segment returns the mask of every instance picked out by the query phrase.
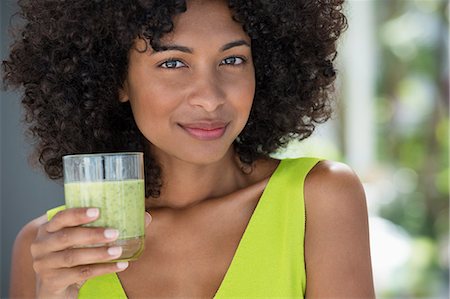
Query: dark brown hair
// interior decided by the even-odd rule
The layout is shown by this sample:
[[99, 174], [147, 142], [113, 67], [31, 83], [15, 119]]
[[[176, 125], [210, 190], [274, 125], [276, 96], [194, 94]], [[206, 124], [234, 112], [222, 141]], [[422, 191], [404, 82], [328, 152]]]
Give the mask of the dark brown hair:
[[[62, 177], [62, 155], [91, 152], [144, 151], [146, 164], [146, 196], [158, 197], [161, 184], [161, 170], [148, 149], [148, 142], [138, 129], [133, 118], [129, 104], [118, 102], [118, 90], [126, 76], [128, 64], [128, 53], [136, 37], [147, 38], [152, 46], [157, 49], [161, 37], [173, 29], [172, 17], [187, 10], [185, 1], [171, 0], [76, 0], [66, 1], [44, 0], [19, 0], [20, 15], [25, 21], [11, 47], [9, 58], [2, 62], [4, 84], [23, 88], [23, 103], [28, 131], [36, 140], [35, 155], [50, 178], [57, 179]], [[336, 41], [347, 25], [346, 19], [342, 13], [342, 0], [296, 0], [292, 1], [244, 0], [229, 0], [229, 5], [236, 21], [240, 23], [252, 41], [252, 53], [255, 66], [256, 92], [248, 123], [234, 143], [235, 149], [242, 161], [249, 164], [263, 156], [267, 156], [293, 139], [304, 139], [312, 133], [316, 124], [327, 120], [330, 116], [330, 105], [332, 85], [336, 77], [333, 61], [336, 55]]]

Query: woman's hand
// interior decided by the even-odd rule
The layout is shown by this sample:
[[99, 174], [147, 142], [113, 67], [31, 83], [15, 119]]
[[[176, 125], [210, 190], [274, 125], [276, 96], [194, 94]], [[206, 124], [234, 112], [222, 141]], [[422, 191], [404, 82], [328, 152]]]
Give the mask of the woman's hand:
[[[81, 227], [82, 224], [89, 223], [97, 219], [100, 211], [96, 208], [71, 208], [59, 212], [49, 221], [39, 226], [35, 240], [31, 243], [31, 252], [34, 270], [36, 274], [36, 298], [77, 298], [79, 289], [87, 279], [104, 274], [123, 271], [128, 267], [128, 262], [109, 262], [122, 254], [122, 247], [111, 247], [105, 246], [99, 247], [77, 248], [83, 245], [106, 244], [116, 240], [119, 233], [116, 229], [93, 227]], [[146, 225], [150, 224], [151, 216], [146, 212]]]

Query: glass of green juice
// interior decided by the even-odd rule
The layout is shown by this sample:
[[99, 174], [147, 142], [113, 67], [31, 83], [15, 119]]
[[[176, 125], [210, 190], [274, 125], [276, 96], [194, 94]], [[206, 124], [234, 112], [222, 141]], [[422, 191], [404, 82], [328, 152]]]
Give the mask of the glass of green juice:
[[66, 208], [83, 207], [99, 207], [100, 213], [98, 220], [82, 226], [91, 227], [105, 227], [119, 230], [119, 237], [115, 242], [104, 244], [97, 244], [89, 246], [122, 246], [122, 255], [114, 261], [128, 261], [138, 259], [144, 248], [145, 206], [144, 169], [143, 153], [137, 152], [126, 152], [122, 153], [109, 153], [68, 155], [63, 157], [65, 204]]

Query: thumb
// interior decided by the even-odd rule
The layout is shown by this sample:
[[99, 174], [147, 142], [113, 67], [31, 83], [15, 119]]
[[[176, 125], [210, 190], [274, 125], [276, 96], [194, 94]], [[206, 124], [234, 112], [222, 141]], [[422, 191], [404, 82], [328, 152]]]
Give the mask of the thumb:
[[151, 223], [152, 219], [151, 215], [147, 212], [145, 212], [145, 225], [146, 227]]

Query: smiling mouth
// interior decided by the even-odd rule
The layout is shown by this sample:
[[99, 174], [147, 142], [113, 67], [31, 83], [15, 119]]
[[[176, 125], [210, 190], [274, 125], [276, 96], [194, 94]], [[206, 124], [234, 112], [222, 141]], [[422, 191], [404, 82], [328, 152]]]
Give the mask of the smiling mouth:
[[228, 124], [222, 125], [213, 125], [215, 126], [207, 125], [198, 125], [194, 127], [193, 125], [186, 126], [179, 124], [180, 127], [191, 136], [197, 139], [205, 141], [213, 140], [218, 139], [223, 136], [226, 130]]

